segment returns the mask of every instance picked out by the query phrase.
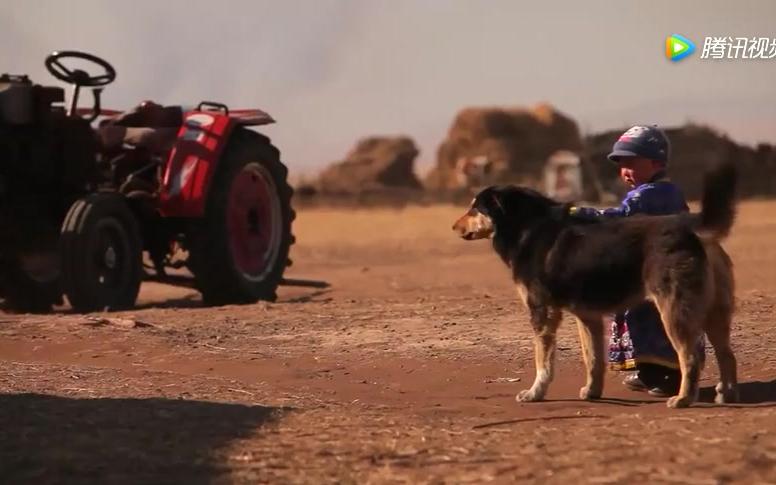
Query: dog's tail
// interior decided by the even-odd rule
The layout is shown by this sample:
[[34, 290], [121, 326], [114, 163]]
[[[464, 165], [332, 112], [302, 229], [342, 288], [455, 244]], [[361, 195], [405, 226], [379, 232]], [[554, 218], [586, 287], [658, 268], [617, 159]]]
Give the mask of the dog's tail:
[[735, 198], [738, 173], [735, 164], [731, 162], [724, 162], [711, 170], [705, 175], [703, 193], [701, 202], [702, 206], [698, 228], [699, 233], [716, 240], [721, 240], [728, 235], [734, 223], [736, 210]]

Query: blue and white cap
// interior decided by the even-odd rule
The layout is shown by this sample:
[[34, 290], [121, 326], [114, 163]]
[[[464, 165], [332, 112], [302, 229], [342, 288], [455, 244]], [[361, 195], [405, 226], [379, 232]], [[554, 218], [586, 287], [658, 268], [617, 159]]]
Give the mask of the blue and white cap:
[[614, 145], [612, 151], [607, 157], [610, 161], [617, 162], [624, 157], [641, 157], [666, 163], [669, 157], [670, 143], [665, 133], [656, 126], [637, 125], [632, 127], [622, 134]]

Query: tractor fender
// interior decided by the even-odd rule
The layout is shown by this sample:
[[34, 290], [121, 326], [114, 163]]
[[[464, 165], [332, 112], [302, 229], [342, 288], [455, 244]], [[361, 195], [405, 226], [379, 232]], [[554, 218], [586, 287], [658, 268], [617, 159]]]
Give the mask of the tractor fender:
[[159, 199], [159, 211], [162, 216], [167, 217], [198, 218], [203, 216], [211, 183], [223, 152], [229, 144], [236, 130], [244, 130], [243, 126], [256, 126], [275, 122], [269, 115], [259, 110], [237, 110], [230, 112], [192, 110], [184, 113], [182, 125], [178, 132], [176, 141], [163, 168]]

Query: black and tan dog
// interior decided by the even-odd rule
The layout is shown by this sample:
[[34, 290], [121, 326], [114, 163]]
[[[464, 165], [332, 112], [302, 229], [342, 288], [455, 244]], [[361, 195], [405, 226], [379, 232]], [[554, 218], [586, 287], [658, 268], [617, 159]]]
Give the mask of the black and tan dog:
[[702, 363], [695, 350], [697, 341], [705, 332], [715, 351], [720, 373], [716, 403], [737, 401], [736, 360], [730, 344], [731, 319], [734, 308], [734, 280], [731, 260], [719, 243], [729, 232], [734, 222], [736, 170], [732, 165], [723, 165], [706, 174], [701, 213], [672, 216], [638, 216], [589, 222], [568, 215], [568, 205], [560, 204], [532, 190], [511, 186], [487, 188], [478, 194], [467, 213], [454, 223], [453, 229], [466, 240], [491, 238], [494, 249], [509, 267], [521, 298], [528, 308], [535, 337], [536, 378], [532, 386], [517, 395], [517, 401], [535, 401], [543, 399], [553, 376], [556, 336], [563, 310], [572, 313], [577, 319], [588, 380], [579, 395], [584, 399], [597, 399], [602, 395], [605, 367], [603, 315], [618, 312], [647, 300], [655, 302], [670, 340], [678, 355], [682, 377], [679, 393], [667, 401], [668, 407], [686, 407], [696, 400]]

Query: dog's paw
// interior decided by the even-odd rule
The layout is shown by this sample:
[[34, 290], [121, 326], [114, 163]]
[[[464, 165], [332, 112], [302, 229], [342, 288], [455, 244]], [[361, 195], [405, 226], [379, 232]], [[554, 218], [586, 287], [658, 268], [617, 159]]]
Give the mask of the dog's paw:
[[519, 392], [516, 396], [516, 402], [532, 402], [541, 401], [543, 397], [536, 392], [532, 389], [528, 389]]
[[733, 387], [725, 387], [722, 383], [718, 383], [715, 389], [716, 390], [715, 403], [720, 404], [725, 404], [734, 403], [739, 401], [739, 393], [737, 388]]
[[591, 400], [600, 399], [602, 392], [601, 390], [591, 390], [590, 386], [585, 386], [580, 389], [580, 399], [587, 400]]
[[666, 404], [668, 408], [682, 408], [689, 407], [693, 401], [690, 397], [686, 396], [682, 397], [683, 396], [673, 396], [667, 400]]

